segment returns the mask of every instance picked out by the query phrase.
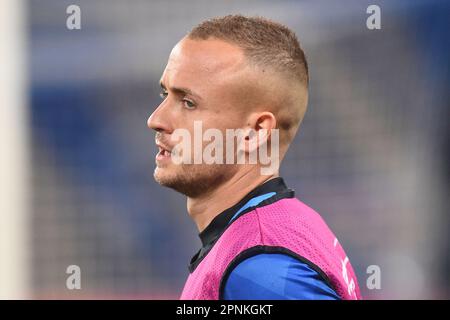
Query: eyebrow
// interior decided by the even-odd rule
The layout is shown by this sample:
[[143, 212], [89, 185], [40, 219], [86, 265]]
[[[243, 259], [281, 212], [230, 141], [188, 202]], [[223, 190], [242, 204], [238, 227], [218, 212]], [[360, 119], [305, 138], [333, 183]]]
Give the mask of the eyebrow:
[[[171, 87], [170, 90], [180, 95], [184, 95], [188, 94], [193, 96], [201, 100], [202, 100], [201, 96], [192, 91], [191, 89], [183, 87]], [[160, 81], [160, 85], [163, 90], [168, 90], [164, 84]]]

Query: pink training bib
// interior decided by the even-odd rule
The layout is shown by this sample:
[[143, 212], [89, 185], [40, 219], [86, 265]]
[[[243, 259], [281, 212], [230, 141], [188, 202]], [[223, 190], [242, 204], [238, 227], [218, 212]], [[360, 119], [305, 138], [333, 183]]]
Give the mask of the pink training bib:
[[289, 254], [306, 263], [321, 274], [335, 292], [343, 299], [361, 299], [358, 283], [353, 269], [343, 249], [334, 235], [319, 214], [296, 198], [285, 198], [265, 206], [259, 207], [240, 216], [232, 222], [193, 272], [189, 275], [180, 299], [187, 300], [216, 300], [222, 298], [222, 293], [226, 278], [237, 262], [256, 254], [272, 252]]

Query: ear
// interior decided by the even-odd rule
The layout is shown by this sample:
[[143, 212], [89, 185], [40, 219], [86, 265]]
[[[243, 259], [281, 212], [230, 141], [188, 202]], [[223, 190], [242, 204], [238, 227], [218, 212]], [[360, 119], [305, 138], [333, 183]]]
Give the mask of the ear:
[[276, 119], [273, 113], [266, 111], [264, 112], [252, 113], [249, 118], [248, 124], [249, 124], [247, 133], [245, 139], [245, 148], [248, 153], [255, 152], [259, 149], [261, 145], [268, 143], [270, 138], [272, 129], [276, 129]]

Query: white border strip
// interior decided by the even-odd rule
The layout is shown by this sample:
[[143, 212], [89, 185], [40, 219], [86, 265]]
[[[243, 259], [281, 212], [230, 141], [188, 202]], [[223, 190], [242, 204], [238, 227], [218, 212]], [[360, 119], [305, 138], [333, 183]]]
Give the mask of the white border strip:
[[28, 125], [26, 79], [26, 21], [25, 0], [0, 0], [0, 139], [0, 299], [25, 299], [30, 296], [29, 257], [29, 191], [30, 187], [28, 153]]

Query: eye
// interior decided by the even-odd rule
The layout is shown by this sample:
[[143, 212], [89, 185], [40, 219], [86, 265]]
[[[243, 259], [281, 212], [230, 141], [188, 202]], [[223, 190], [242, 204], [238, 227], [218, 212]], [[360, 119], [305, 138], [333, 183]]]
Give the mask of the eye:
[[163, 100], [164, 99], [168, 96], [168, 92], [167, 91], [164, 91], [160, 92], [160, 96]]
[[183, 101], [184, 106], [188, 109], [194, 109], [196, 106], [194, 102], [190, 100], [186, 99], [181, 100]]

